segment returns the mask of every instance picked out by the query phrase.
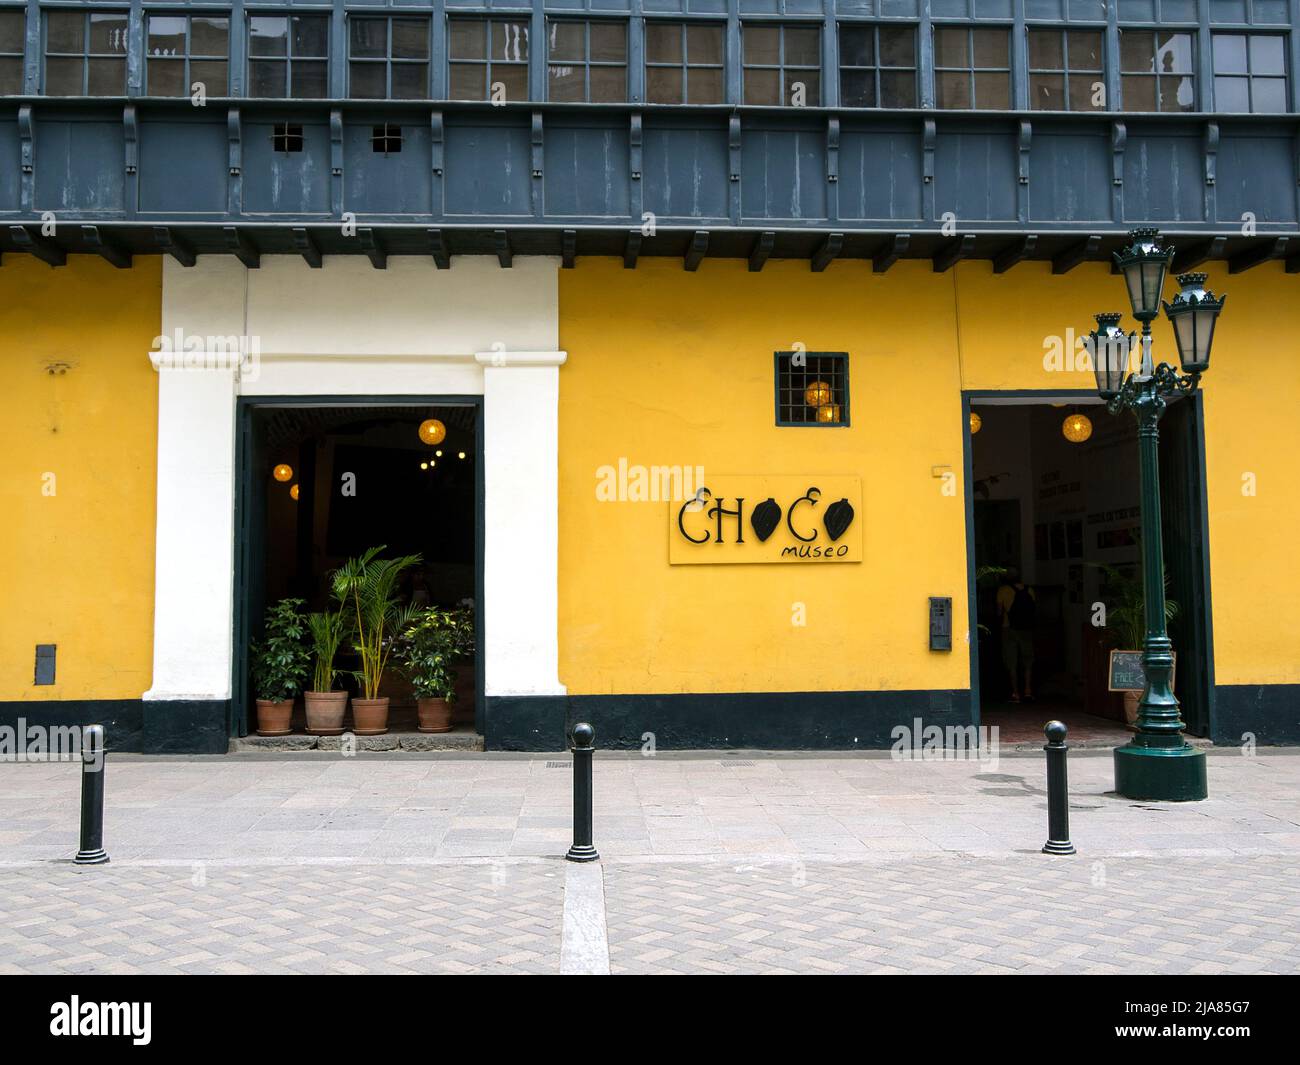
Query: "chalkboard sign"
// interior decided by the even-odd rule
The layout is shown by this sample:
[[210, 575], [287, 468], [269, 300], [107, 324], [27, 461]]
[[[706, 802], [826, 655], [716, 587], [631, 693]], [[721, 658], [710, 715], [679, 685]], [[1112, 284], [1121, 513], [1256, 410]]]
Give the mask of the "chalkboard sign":
[[[1141, 691], [1145, 689], [1146, 683], [1142, 659], [1143, 652], [1137, 651], [1112, 650], [1110, 654], [1109, 669], [1109, 691]], [[1174, 674], [1176, 670], [1176, 652], [1173, 656], [1175, 670], [1171, 672], [1170, 683], [1171, 691], [1174, 687]]]

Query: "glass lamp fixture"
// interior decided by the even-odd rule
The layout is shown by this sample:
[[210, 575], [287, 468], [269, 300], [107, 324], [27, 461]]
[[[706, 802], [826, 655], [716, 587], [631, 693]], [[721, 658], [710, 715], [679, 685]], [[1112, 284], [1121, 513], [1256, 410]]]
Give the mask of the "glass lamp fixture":
[[816, 421], [820, 423], [836, 423], [840, 421], [840, 406], [836, 404], [820, 405], [816, 409]]
[[1083, 443], [1091, 437], [1093, 429], [1091, 420], [1084, 414], [1076, 412], [1067, 416], [1062, 425], [1063, 436], [1072, 443]]
[[273, 476], [277, 481], [282, 483], [290, 481], [293, 476], [293, 468], [287, 464], [282, 463], [276, 465], [273, 470]]
[[818, 380], [811, 383], [805, 390], [804, 397], [808, 406], [819, 408], [832, 404], [833, 399], [833, 393], [830, 385], [823, 381]]
[[300, 491], [298, 483], [296, 483], [290, 487], [289, 492], [290, 497], [296, 502], [299, 498]]
[[466, 459], [466, 452], [462, 451], [458, 453], [458, 458], [462, 460]]
[[420, 462], [420, 470], [428, 470], [429, 466], [428, 462]]
[[982, 419], [980, 415], [971, 411], [969, 420], [970, 433], [973, 435], [979, 432], [982, 426]]
[[427, 419], [420, 424], [418, 431], [420, 439], [426, 444], [431, 445], [440, 444], [446, 437], [446, 426], [437, 419]]
[[1117, 312], [1108, 312], [1095, 315], [1099, 327], [1089, 332], [1088, 341], [1098, 393], [1104, 399], [1109, 400], [1119, 393], [1128, 369], [1133, 347], [1136, 342], [1136, 333], [1125, 334], [1118, 324], [1122, 316]]
[[1203, 286], [1208, 276], [1203, 273], [1186, 273], [1178, 275], [1177, 279], [1182, 289], [1171, 302], [1164, 302], [1165, 311], [1174, 329], [1181, 364], [1185, 373], [1199, 373], [1208, 369], [1212, 342], [1217, 318], [1226, 300], [1226, 295], [1217, 299]]
[[1131, 231], [1128, 246], [1114, 256], [1116, 265], [1124, 278], [1135, 317], [1145, 325], [1158, 315], [1165, 278], [1174, 254], [1174, 249], [1162, 247], [1157, 229], [1152, 228], [1139, 228]]

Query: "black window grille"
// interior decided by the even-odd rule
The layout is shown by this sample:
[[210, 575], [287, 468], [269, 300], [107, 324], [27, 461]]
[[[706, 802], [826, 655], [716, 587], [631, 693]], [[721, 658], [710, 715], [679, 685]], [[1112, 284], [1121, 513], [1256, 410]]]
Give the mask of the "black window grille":
[[849, 426], [850, 420], [848, 369], [847, 353], [777, 352], [776, 357], [776, 424], [783, 426]]
[[272, 137], [273, 150], [277, 152], [291, 153], [304, 151], [304, 139], [303, 128], [301, 124], [277, 123], [273, 125]]
[[402, 152], [402, 134], [400, 125], [385, 123], [373, 127], [371, 141], [373, 153], [387, 155]]

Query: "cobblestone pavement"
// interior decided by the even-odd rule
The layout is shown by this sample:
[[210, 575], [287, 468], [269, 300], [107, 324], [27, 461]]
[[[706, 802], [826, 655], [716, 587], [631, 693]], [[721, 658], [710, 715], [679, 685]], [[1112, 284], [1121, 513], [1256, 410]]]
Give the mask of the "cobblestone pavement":
[[112, 864], [84, 869], [66, 863], [77, 847], [79, 764], [0, 764], [0, 972], [556, 972], [576, 964], [613, 972], [716, 971], [1135, 971], [1139, 972], [1300, 971], [1300, 759], [1295, 752], [1215, 752], [1209, 758], [1210, 800], [1189, 804], [1134, 803], [1113, 794], [1109, 755], [1075, 754], [1070, 761], [1073, 857], [1042, 856], [1046, 816], [1042, 756], [1004, 757], [995, 766], [966, 762], [898, 762], [878, 757], [601, 757], [595, 765], [597, 879], [577, 878], [560, 858], [571, 837], [571, 780], [567, 759], [419, 756], [338, 758], [112, 759], [108, 767], [105, 842]]

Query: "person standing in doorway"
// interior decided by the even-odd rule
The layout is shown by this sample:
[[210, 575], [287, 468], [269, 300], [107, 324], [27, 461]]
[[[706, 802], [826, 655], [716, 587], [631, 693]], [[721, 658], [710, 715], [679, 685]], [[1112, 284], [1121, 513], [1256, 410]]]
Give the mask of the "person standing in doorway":
[[1012, 703], [1021, 703], [1022, 697], [1019, 676], [1023, 669], [1023, 701], [1033, 701], [1032, 672], [1034, 653], [1033, 645], [1036, 616], [1036, 600], [1033, 592], [1022, 580], [1016, 567], [1008, 567], [997, 595], [998, 612], [1001, 619], [1001, 642], [1003, 661], [1010, 678]]

